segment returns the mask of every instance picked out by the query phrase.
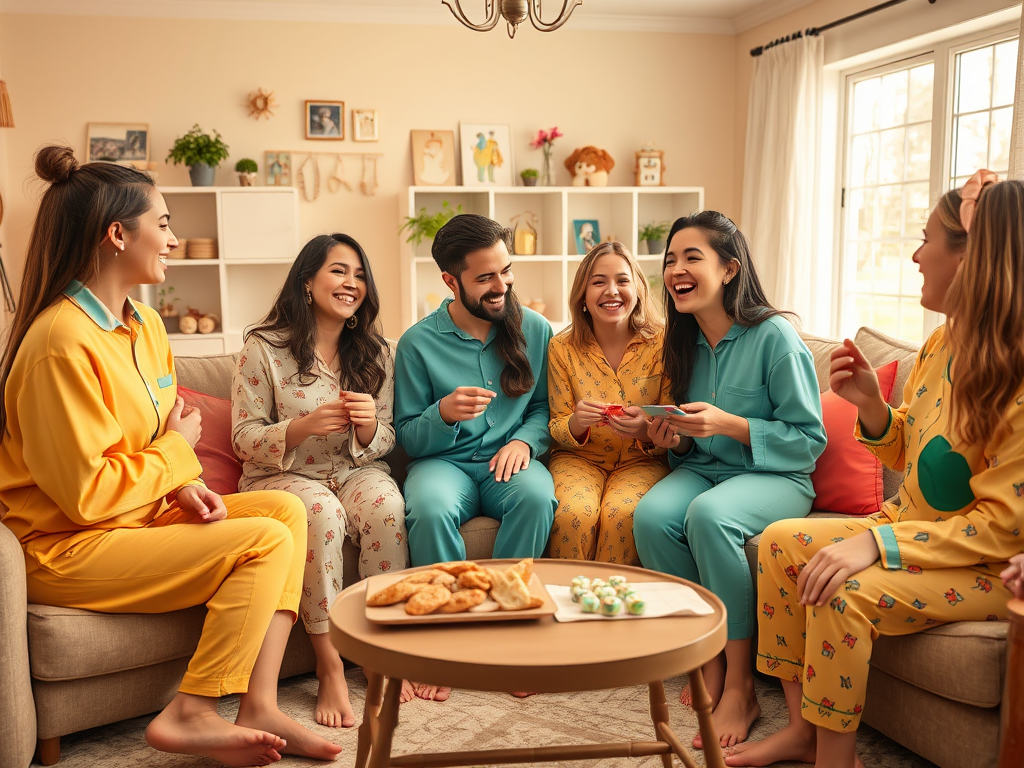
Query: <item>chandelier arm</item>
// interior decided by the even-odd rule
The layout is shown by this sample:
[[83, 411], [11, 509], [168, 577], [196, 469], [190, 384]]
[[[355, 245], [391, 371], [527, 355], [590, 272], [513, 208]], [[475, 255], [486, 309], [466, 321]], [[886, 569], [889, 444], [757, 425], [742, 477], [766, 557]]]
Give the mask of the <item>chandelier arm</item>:
[[489, 15], [482, 24], [477, 24], [470, 21], [461, 8], [460, 0], [441, 0], [442, 4], [448, 7], [458, 21], [467, 27], [475, 31], [490, 31], [495, 27], [500, 16], [500, 0], [485, 0], [485, 9]]
[[534, 27], [540, 31], [547, 32], [553, 31], [558, 29], [566, 23], [574, 10], [583, 3], [583, 0], [563, 0], [562, 8], [554, 22], [547, 23], [542, 20], [540, 8], [541, 0], [530, 0], [529, 5], [529, 13], [530, 19]]

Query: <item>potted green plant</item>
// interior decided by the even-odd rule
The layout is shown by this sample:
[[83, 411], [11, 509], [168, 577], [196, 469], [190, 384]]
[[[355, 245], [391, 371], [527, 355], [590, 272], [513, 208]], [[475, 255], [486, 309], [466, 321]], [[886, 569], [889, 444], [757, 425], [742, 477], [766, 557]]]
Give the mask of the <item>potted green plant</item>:
[[228, 157], [228, 146], [223, 142], [220, 134], [215, 129], [212, 136], [203, 132], [199, 125], [195, 124], [185, 135], [176, 139], [166, 159], [172, 160], [175, 165], [184, 164], [189, 167], [192, 186], [213, 186], [216, 167]]
[[539, 173], [537, 169], [527, 168], [520, 173], [524, 186], [536, 186], [538, 182]]
[[258, 169], [258, 166], [255, 160], [248, 158], [243, 158], [236, 163], [235, 168], [239, 175], [239, 181], [241, 186], [254, 186]]
[[425, 239], [432, 239], [441, 227], [456, 215], [464, 212], [460, 203], [454, 208], [450, 207], [449, 201], [442, 201], [441, 210], [434, 214], [429, 214], [426, 207], [420, 208], [417, 216], [407, 216], [405, 222], [399, 229], [399, 233], [408, 230], [410, 234], [405, 241], [418, 245]]
[[157, 294], [158, 300], [158, 311], [164, 323], [167, 333], [178, 332], [179, 313], [175, 305], [180, 299], [173, 295], [176, 289], [170, 285], [164, 285], [159, 290]]
[[642, 241], [646, 241], [649, 254], [654, 255], [660, 254], [665, 250], [666, 244], [665, 240], [670, 228], [670, 224], [664, 221], [659, 223], [652, 222], [640, 227], [638, 240]]

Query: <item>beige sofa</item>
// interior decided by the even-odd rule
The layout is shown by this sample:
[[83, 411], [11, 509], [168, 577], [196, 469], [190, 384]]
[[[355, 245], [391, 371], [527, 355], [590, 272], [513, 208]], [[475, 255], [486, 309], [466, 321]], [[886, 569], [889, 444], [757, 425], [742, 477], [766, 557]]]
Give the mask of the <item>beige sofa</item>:
[[[199, 637], [205, 609], [200, 608], [160, 615], [112, 615], [26, 604], [23, 552], [14, 536], [0, 524], [0, 723], [0, 767], [25, 768], [38, 747], [40, 761], [50, 766], [59, 760], [59, 738], [65, 734], [157, 711], [171, 699]], [[1001, 732], [1000, 711], [1007, 666], [1007, 624], [979, 622], [945, 625], [911, 637], [881, 639], [876, 647], [864, 721], [944, 768], [994, 767]], [[233, 356], [177, 359], [179, 385], [227, 399], [235, 362]], [[874, 366], [899, 357], [901, 362], [894, 400], [898, 398], [917, 349], [864, 329], [856, 339]], [[498, 523], [479, 517], [461, 528], [469, 558], [487, 558], [491, 553]], [[282, 671], [282, 677], [313, 671], [315, 659], [300, 624], [293, 632]], [[805, 337], [815, 357], [819, 383], [827, 387], [828, 356], [836, 341]], [[356, 549], [346, 542], [345, 584], [355, 582]], [[1024, 661], [1016, 666], [1016, 687], [1008, 690], [1020, 700], [1024, 684]], [[397, 479], [403, 479], [405, 458], [397, 453], [389, 459]], [[896, 492], [899, 476], [886, 474], [886, 495]], [[1016, 658], [1024, 657], [1024, 628], [1016, 645]], [[756, 538], [748, 547], [748, 558], [756, 557]], [[1000, 768], [1024, 765], [1019, 759]]]

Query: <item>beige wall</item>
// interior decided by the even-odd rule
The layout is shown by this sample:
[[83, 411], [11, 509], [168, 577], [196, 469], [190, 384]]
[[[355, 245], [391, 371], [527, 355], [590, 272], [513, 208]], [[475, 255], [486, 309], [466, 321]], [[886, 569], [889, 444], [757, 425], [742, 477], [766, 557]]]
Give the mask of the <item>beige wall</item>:
[[[19, 285], [25, 247], [40, 188], [31, 182], [33, 153], [47, 142], [66, 141], [82, 151], [88, 122], [148, 122], [152, 157], [162, 162], [173, 140], [196, 122], [220, 131], [231, 148], [231, 159], [218, 171], [218, 184], [238, 184], [232, 167], [238, 157], [255, 157], [262, 167], [264, 150], [315, 147], [338, 151], [379, 151], [384, 154], [376, 196], [321, 190], [319, 201], [300, 204], [301, 235], [343, 230], [360, 239], [371, 256], [384, 300], [385, 332], [399, 334], [398, 199], [411, 182], [409, 129], [457, 129], [459, 119], [512, 124], [516, 169], [540, 166], [540, 154], [527, 144], [537, 129], [558, 125], [566, 135], [555, 147], [559, 164], [577, 146], [592, 144], [606, 148], [617, 161], [611, 184], [632, 184], [633, 152], [649, 139], [665, 150], [668, 184], [705, 186], [707, 206], [733, 211], [739, 199], [735, 189], [736, 58], [733, 38], [727, 36], [642, 33], [583, 32], [566, 29], [547, 35], [524, 28], [513, 42], [501, 30], [478, 34], [460, 27], [423, 27], [329, 23], [88, 18], [0, 14], [0, 50], [18, 126], [5, 132], [7, 154], [0, 143], [0, 180], [8, 205], [4, 252], [13, 281]], [[303, 99], [340, 99], [351, 107], [377, 108], [380, 116], [380, 143], [304, 142], [301, 118]], [[257, 122], [246, 116], [245, 96], [259, 87], [273, 91], [280, 105], [275, 118]], [[188, 184], [187, 169], [161, 164], [160, 185]], [[568, 173], [560, 166], [560, 183], [569, 183]]]

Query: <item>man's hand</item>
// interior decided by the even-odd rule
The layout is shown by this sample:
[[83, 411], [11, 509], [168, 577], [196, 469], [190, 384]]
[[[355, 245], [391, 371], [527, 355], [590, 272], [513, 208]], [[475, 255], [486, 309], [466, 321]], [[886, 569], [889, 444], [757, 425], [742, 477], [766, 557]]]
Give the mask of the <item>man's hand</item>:
[[220, 495], [201, 485], [188, 485], [179, 490], [176, 496], [177, 502], [182, 510], [194, 514], [199, 518], [199, 522], [207, 523], [225, 519], [227, 515], [227, 510]]
[[513, 439], [500, 449], [490, 461], [489, 469], [493, 474], [496, 482], [508, 482], [514, 474], [526, 469], [530, 461], [530, 448], [526, 443], [520, 440]]
[[446, 424], [452, 425], [457, 422], [471, 420], [480, 416], [497, 393], [480, 387], [465, 386], [456, 388], [453, 392], [441, 399], [439, 403], [439, 412], [442, 419]]

